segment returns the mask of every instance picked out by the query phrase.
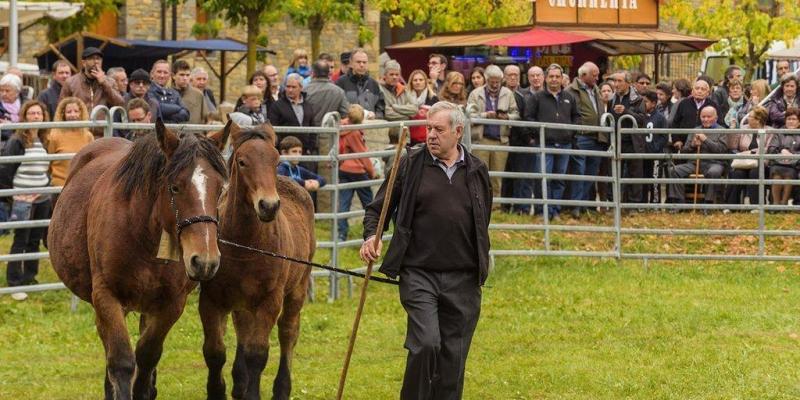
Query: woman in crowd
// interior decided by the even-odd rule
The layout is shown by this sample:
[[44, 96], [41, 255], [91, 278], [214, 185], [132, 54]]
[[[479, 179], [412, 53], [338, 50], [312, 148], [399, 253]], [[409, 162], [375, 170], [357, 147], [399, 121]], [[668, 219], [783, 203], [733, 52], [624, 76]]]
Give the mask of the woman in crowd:
[[658, 103], [656, 107], [656, 111], [664, 117], [666, 121], [669, 121], [670, 113], [672, 106], [672, 87], [669, 83], [665, 82], [661, 82], [656, 85], [656, 92], [658, 100]]
[[[0, 124], [18, 122], [19, 120], [19, 113], [23, 100], [20, 93], [22, 89], [22, 82], [20, 78], [14, 74], [6, 73], [0, 80]], [[14, 132], [10, 130], [2, 130], [0, 134], [4, 143]]]
[[746, 123], [748, 121], [743, 121], [752, 108], [757, 105], [769, 94], [770, 90], [768, 82], [764, 79], [752, 81], [750, 84], [749, 96], [737, 114], [737, 121]]
[[[249, 84], [258, 88], [261, 92], [262, 102], [262, 106], [264, 109], [264, 113], [265, 119], [269, 108], [274, 101], [271, 95], [271, 84], [265, 72], [258, 70], [252, 74], [249, 80]], [[235, 107], [238, 111], [243, 105], [243, 99], [241, 96], [237, 101]]]
[[470, 81], [467, 87], [466, 91], [467, 95], [473, 91], [474, 89], [485, 85], [486, 80], [485, 77], [485, 71], [483, 67], [476, 66], [471, 70], [469, 75]]
[[[752, 185], [728, 184], [725, 196], [727, 204], [741, 204], [743, 199], [741, 197], [743, 191], [745, 191], [750, 200], [750, 204], [758, 204], [758, 185]], [[758, 139], [758, 133], [751, 134], [733, 134], [738, 139], [728, 143], [729, 147], [733, 144], [732, 150], [734, 153], [757, 154], [762, 140]], [[748, 118], [748, 124], [750, 129], [763, 129], [766, 125], [768, 114], [768, 110], [761, 106], [756, 106], [751, 112]], [[733, 163], [729, 176], [730, 179], [758, 179], [759, 174], [759, 170], [758, 166], [752, 167], [735, 168], [737, 164]], [[764, 140], [767, 144], [765, 148], [765, 154], [777, 154], [780, 146], [779, 136], [773, 133], [767, 133]], [[765, 176], [769, 176], [769, 172], [765, 172]]]
[[672, 97], [670, 109], [670, 117], [668, 120], [668, 125], [672, 125], [672, 116], [674, 116], [674, 113], [680, 100], [691, 95], [692, 89], [692, 84], [686, 79], [676, 79], [672, 85]]
[[769, 110], [767, 124], [775, 128], [782, 128], [785, 124], [785, 112], [788, 108], [800, 106], [797, 96], [798, 82], [798, 77], [794, 74], [785, 74], [781, 80], [781, 86], [767, 103], [765, 107]]
[[[419, 69], [413, 71], [409, 76], [408, 80], [411, 90], [407, 91], [412, 101], [417, 107], [419, 111], [411, 118], [415, 120], [422, 120], [426, 119], [428, 109], [439, 100], [435, 93], [433, 86], [428, 80], [425, 72]], [[409, 128], [410, 134], [410, 143], [413, 145], [425, 142], [426, 136], [426, 126], [414, 126]]]
[[603, 106], [603, 112], [607, 112], [608, 106], [612, 100], [615, 93], [612, 83], [606, 81], [600, 84], [600, 88], [601, 102]]
[[739, 112], [744, 105], [744, 90], [743, 83], [739, 80], [734, 79], [729, 81], [727, 87], [728, 95], [727, 99], [728, 111], [723, 120], [728, 127], [732, 129], [737, 128], [739, 124], [738, 117]]
[[285, 76], [287, 77], [294, 73], [298, 74], [304, 78], [311, 76], [311, 70], [309, 64], [308, 53], [303, 49], [296, 49], [293, 53], [292, 60], [288, 68]]
[[[94, 137], [88, 128], [55, 128], [50, 131], [47, 146], [47, 152], [51, 154], [72, 153], [76, 153], [85, 146], [93, 141]], [[55, 121], [85, 121], [90, 119], [85, 104], [79, 99], [75, 97], [68, 97], [61, 100], [56, 109]], [[63, 186], [66, 179], [71, 160], [59, 160], [57, 161], [52, 161], [50, 166], [51, 182], [51, 186]]]
[[[49, 161], [24, 161], [20, 163], [0, 164], [0, 188], [28, 189], [46, 187], [50, 181], [48, 174]], [[33, 157], [46, 155], [47, 129], [16, 130], [3, 149], [2, 156], [18, 156]], [[36, 194], [13, 195], [11, 221], [44, 220], [50, 217], [51, 210], [50, 195]], [[8, 263], [6, 274], [8, 286], [17, 286], [37, 284], [36, 278], [39, 262], [35, 260], [13, 261]], [[39, 251], [39, 244], [42, 239], [45, 231], [44, 227], [23, 229], [15, 229], [10, 254], [34, 253]], [[28, 101], [19, 109], [20, 122], [45, 122], [49, 120], [46, 106], [38, 101]], [[28, 297], [23, 291], [12, 295], [15, 300], [23, 300]]]
[[446, 101], [459, 105], [465, 106], [467, 102], [467, 93], [465, 87], [465, 81], [464, 76], [459, 72], [455, 71], [451, 71], [447, 73], [444, 84], [438, 95], [439, 100]]
[[[779, 159], [772, 161], [769, 171], [770, 178], [776, 180], [783, 180], [798, 179], [798, 159]], [[789, 155], [795, 155], [800, 154], [800, 133], [784, 133], [780, 135], [780, 154]], [[789, 200], [792, 196], [792, 184], [772, 184], [771, 189], [773, 204], [780, 205], [787, 205]], [[785, 117], [785, 129], [790, 129], [795, 130], [800, 128], [800, 109], [792, 107], [786, 110]]]

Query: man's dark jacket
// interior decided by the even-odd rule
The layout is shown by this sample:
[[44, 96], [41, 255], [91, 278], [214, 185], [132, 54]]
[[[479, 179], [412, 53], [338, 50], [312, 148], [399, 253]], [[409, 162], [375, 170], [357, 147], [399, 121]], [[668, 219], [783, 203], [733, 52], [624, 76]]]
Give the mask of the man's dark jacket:
[[49, 115], [51, 120], [54, 120], [55, 113], [59, 100], [60, 94], [62, 89], [62, 85], [57, 80], [53, 79], [50, 84], [48, 88], [40, 93], [37, 99], [47, 106]]
[[[303, 94], [300, 95], [303, 97], [302, 107], [303, 111], [303, 120], [299, 122], [293, 108], [291, 102], [288, 98], [285, 93], [282, 93], [279, 99], [268, 107], [267, 114], [270, 123], [274, 126], [291, 126], [298, 127], [303, 126], [308, 127], [313, 126], [314, 110]], [[309, 155], [315, 154], [318, 149], [318, 136], [315, 134], [292, 134], [303, 142], [303, 154]], [[289, 134], [278, 134], [278, 141], [282, 140], [285, 136], [289, 136]]]
[[[568, 92], [564, 90], [560, 91], [557, 98], [547, 90], [541, 90], [528, 97], [525, 107], [524, 114], [524, 119], [527, 121], [568, 124], [578, 124], [581, 117], [574, 97]], [[545, 128], [545, 140], [546, 144], [568, 144], [572, 143], [575, 132], [571, 130]], [[533, 137], [538, 138], [538, 129], [534, 129]]]
[[189, 119], [190, 114], [188, 109], [183, 102], [180, 93], [176, 90], [171, 88], [163, 87], [152, 81], [146, 97], [155, 100], [158, 104], [158, 109], [156, 113], [151, 112], [154, 118], [159, 116], [163, 119], [165, 123], [186, 123]]
[[[671, 123], [670, 128], [677, 129], [692, 129], [701, 125], [700, 116], [700, 110], [711, 104], [716, 109], [718, 117], [717, 122], [719, 125], [724, 126], [723, 120], [724, 116], [721, 112], [719, 105], [709, 97], [704, 100], [700, 108], [696, 107], [695, 99], [691, 96], [682, 99], [678, 102], [674, 112], [671, 116]], [[672, 134], [673, 141], [681, 141], [685, 143], [687, 139], [687, 134]]]
[[384, 119], [385, 101], [378, 82], [367, 75], [356, 75], [350, 72], [346, 75], [342, 76], [336, 81], [336, 85], [343, 89], [347, 99], [350, 104], [358, 104], [368, 111], [374, 112], [376, 119]]
[[[408, 154], [401, 159], [387, 215], [395, 215], [395, 230], [380, 270], [385, 275], [396, 278], [403, 264], [403, 259], [406, 253], [414, 251], [409, 245], [413, 234], [423, 235], [423, 237], [434, 237], [438, 232], [411, 232], [416, 194], [419, 187], [425, 164], [433, 162], [433, 158], [425, 145], [420, 146], [410, 149]], [[488, 275], [489, 263], [489, 246], [488, 227], [491, 215], [492, 192], [487, 167], [476, 157], [466, 151], [465, 155], [466, 180], [470, 194], [473, 219], [475, 227], [479, 273], [479, 284], [483, 285]], [[386, 194], [388, 178], [380, 187], [373, 202], [365, 208], [364, 227], [364, 239], [376, 234], [379, 216]], [[388, 230], [389, 225], [388, 218], [382, 231]]]

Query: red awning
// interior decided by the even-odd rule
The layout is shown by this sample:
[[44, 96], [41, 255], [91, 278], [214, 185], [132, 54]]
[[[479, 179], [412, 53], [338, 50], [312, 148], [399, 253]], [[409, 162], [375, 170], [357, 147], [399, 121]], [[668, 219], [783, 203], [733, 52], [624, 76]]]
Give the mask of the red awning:
[[529, 30], [486, 42], [486, 45], [493, 46], [520, 47], [538, 47], [587, 42], [595, 39], [591, 37], [564, 31], [550, 30], [539, 28], [534, 28]]

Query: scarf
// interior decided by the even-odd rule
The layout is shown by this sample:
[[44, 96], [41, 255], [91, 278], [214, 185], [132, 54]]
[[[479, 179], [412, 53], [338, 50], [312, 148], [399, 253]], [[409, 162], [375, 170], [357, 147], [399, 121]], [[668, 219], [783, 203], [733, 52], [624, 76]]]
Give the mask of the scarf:
[[734, 101], [731, 97], [727, 97], [727, 101], [729, 108], [728, 112], [724, 117], [725, 124], [731, 128], [734, 128], [738, 126], [738, 122], [737, 117], [739, 111], [744, 104], [744, 97], [740, 97], [740, 100]]
[[417, 95], [415, 90], [409, 90], [408, 92], [412, 102], [412, 104], [414, 104], [418, 107], [424, 105], [427, 100], [428, 96], [428, 89], [426, 88], [418, 95]]
[[9, 117], [12, 122], [19, 122], [19, 112], [21, 104], [20, 100], [18, 99], [11, 103], [2, 102], [2, 105], [7, 112], [9, 113]]

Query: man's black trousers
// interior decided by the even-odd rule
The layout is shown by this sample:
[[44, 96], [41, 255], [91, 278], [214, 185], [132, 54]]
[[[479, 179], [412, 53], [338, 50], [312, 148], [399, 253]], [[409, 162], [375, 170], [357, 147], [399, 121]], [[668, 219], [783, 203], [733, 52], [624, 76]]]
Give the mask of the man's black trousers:
[[400, 273], [400, 300], [408, 316], [407, 334], [405, 348], [409, 351], [401, 395], [402, 400], [453, 400], [461, 398], [463, 389], [465, 365], [472, 337], [478, 321], [480, 312], [481, 294], [477, 270], [467, 271], [438, 272], [424, 269], [403, 267]]

